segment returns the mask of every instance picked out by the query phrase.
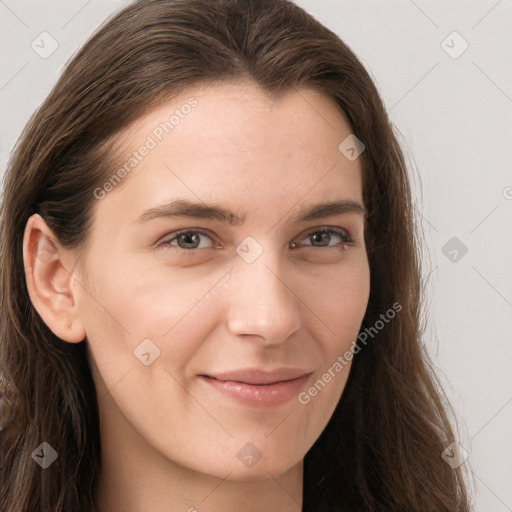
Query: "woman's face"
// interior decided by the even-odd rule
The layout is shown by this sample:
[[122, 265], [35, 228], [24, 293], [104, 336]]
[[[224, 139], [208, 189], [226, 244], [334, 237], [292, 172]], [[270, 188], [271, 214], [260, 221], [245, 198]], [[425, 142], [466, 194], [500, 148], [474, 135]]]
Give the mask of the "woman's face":
[[[143, 449], [192, 470], [237, 480], [260, 479], [283, 473], [300, 462], [329, 421], [346, 383], [351, 361], [344, 355], [357, 337], [369, 296], [369, 270], [364, 238], [364, 216], [354, 203], [362, 204], [362, 170], [360, 158], [346, 158], [338, 146], [352, 133], [331, 99], [309, 90], [290, 91], [273, 103], [254, 85], [224, 84], [194, 89], [137, 122], [120, 139], [123, 150], [116, 169], [123, 169], [95, 194], [94, 220], [76, 290], [79, 314], [85, 330], [99, 401], [103, 437], [127, 436], [135, 450]], [[344, 206], [307, 215], [320, 204], [350, 201]]]

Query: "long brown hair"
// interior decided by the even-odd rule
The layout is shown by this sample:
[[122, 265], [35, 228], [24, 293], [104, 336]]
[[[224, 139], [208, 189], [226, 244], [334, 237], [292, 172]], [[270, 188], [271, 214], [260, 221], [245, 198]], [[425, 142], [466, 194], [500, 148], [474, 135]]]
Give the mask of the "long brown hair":
[[[87, 358], [87, 341], [76, 344], [63, 342], [48, 329], [30, 302], [25, 281], [21, 242], [28, 217], [39, 212], [63, 246], [81, 249], [88, 238], [95, 199], [93, 191], [112, 175], [114, 160], [106, 143], [134, 120], [195, 84], [250, 79], [273, 97], [284, 91], [309, 87], [334, 99], [357, 137], [363, 142], [364, 202], [368, 212], [365, 233], [371, 276], [370, 298], [361, 331], [371, 328], [394, 303], [402, 309], [355, 355], [346, 388], [330, 422], [305, 458], [303, 511], [470, 511], [462, 467], [452, 469], [440, 455], [455, 438], [451, 425], [453, 414], [421, 343], [423, 317], [418, 232], [414, 222], [410, 188], [404, 158], [376, 87], [354, 53], [333, 33], [293, 3], [285, 0], [138, 0], [109, 20], [86, 44], [66, 68], [53, 91], [31, 119], [17, 145], [8, 166], [0, 217], [0, 387], [16, 407], [16, 419], [1, 433], [0, 501], [4, 512], [90, 512], [95, 510], [94, 491], [101, 470], [98, 401]], [[57, 461], [44, 470], [32, 460], [31, 453], [45, 440], [59, 453]]]

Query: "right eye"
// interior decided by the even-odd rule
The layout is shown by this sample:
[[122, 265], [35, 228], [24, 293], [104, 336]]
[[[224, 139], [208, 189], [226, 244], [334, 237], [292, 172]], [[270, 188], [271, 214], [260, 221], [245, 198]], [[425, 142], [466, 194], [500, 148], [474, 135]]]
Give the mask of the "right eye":
[[211, 237], [203, 231], [194, 229], [185, 229], [172, 233], [161, 242], [160, 242], [159, 246], [167, 249], [175, 249], [187, 252], [190, 252], [196, 249], [202, 249], [215, 248], [212, 242], [208, 248], [208, 242], [201, 243], [201, 238], [203, 237], [208, 239], [213, 242]]

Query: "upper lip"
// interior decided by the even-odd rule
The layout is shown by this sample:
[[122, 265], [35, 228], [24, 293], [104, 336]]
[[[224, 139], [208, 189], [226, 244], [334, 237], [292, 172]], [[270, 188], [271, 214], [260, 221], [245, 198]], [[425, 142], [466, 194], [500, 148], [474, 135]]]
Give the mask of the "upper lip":
[[306, 370], [298, 368], [280, 368], [270, 371], [254, 368], [246, 368], [237, 370], [222, 372], [218, 372], [210, 374], [204, 374], [200, 375], [224, 381], [231, 381], [255, 385], [266, 385], [300, 378], [311, 373]]

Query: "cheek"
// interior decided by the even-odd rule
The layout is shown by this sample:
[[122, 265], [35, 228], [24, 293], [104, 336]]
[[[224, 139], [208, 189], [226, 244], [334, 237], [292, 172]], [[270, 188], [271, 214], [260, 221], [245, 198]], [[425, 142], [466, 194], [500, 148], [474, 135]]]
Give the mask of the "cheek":
[[335, 353], [344, 352], [357, 337], [368, 303], [370, 288], [370, 281], [369, 268], [365, 257], [355, 264], [337, 268], [314, 280], [315, 287], [309, 279], [302, 282], [302, 296], [309, 297], [307, 304], [319, 321], [311, 324], [311, 336], [318, 339], [320, 337], [327, 352], [331, 359]]
[[[307, 412], [306, 431], [320, 433], [325, 428], [337, 405], [344, 389], [351, 369], [353, 353], [353, 345], [356, 341], [367, 306], [370, 286], [369, 269], [365, 259], [361, 259], [361, 264], [335, 270], [330, 277], [316, 281], [324, 286], [315, 289], [310, 295], [309, 309], [314, 312], [308, 327], [311, 337], [315, 339], [320, 352], [321, 366], [312, 379], [298, 397], [298, 407]], [[321, 321], [315, 321], [315, 316]]]
[[149, 359], [159, 363], [172, 358], [173, 366], [178, 369], [189, 361], [208, 332], [219, 311], [219, 302], [208, 291], [214, 288], [222, 274], [211, 273], [203, 278], [194, 277], [189, 269], [172, 269], [168, 267], [151, 268], [146, 265], [143, 273], [138, 270], [142, 266], [113, 258], [110, 262], [102, 258], [103, 266], [88, 274], [85, 291], [81, 296], [81, 309], [89, 344], [99, 368], [103, 367], [106, 380], [113, 371], [121, 375], [134, 365], [138, 366], [137, 358], [150, 351]]

